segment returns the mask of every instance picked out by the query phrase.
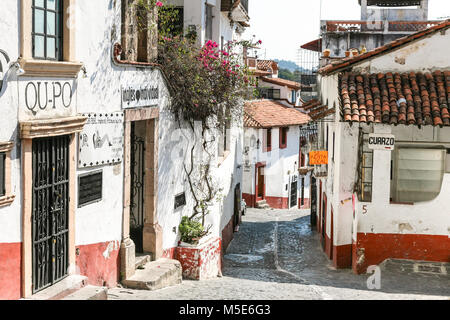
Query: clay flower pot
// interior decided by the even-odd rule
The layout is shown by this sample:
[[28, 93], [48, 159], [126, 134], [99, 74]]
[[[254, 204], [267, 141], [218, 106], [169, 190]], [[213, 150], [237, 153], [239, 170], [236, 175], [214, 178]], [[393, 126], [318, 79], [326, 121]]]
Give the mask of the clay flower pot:
[[345, 51], [345, 55], [346, 57], [350, 57], [351, 52], [349, 51]]
[[329, 49], [325, 49], [323, 53], [324, 57], [327, 58], [330, 56], [331, 50]]

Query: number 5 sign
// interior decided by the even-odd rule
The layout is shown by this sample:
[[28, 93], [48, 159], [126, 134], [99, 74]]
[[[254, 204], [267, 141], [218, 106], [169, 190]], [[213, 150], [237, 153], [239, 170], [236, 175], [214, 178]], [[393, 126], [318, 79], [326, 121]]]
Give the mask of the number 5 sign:
[[312, 165], [323, 165], [328, 164], [328, 151], [311, 151], [309, 154], [309, 164]]

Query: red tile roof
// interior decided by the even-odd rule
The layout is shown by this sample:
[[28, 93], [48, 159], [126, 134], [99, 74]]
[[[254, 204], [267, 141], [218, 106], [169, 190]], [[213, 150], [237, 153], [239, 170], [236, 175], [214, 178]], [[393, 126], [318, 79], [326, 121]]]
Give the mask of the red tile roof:
[[450, 19], [448, 19], [439, 24], [432, 27], [398, 39], [387, 44], [382, 46], [363, 54], [343, 59], [335, 63], [330, 64], [320, 69], [319, 73], [323, 75], [329, 74], [357, 63], [362, 61], [384, 53], [395, 49], [408, 43], [425, 37], [441, 30], [446, 29], [450, 27]]
[[342, 113], [344, 121], [351, 122], [381, 123], [390, 124], [449, 126], [450, 122], [449, 108], [450, 104], [450, 71], [436, 71], [432, 73], [390, 73], [366, 74], [345, 73], [340, 76], [339, 87]]
[[257, 69], [265, 71], [270, 70], [274, 71], [278, 70], [278, 63], [272, 60], [257, 60]]
[[336, 113], [335, 112], [335, 108], [329, 109], [328, 106], [322, 104], [319, 100], [315, 99], [313, 99], [299, 107], [304, 109], [314, 122], [315, 121], [325, 118], [329, 115]]
[[302, 86], [301, 85], [301, 84], [297, 82], [279, 78], [272, 78], [262, 77], [261, 79], [262, 81], [278, 85], [282, 86], [286, 86], [292, 89], [296, 90], [300, 90]]
[[251, 127], [261, 128], [282, 127], [306, 124], [311, 120], [309, 116], [301, 111], [286, 106], [278, 102], [270, 100], [256, 100], [245, 103], [244, 120], [244, 127]]

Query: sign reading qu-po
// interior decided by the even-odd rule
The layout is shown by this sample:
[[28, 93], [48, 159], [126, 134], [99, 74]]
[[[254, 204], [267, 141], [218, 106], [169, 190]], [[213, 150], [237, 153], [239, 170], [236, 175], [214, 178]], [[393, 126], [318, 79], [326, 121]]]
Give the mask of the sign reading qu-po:
[[328, 164], [328, 151], [311, 151], [309, 154], [309, 164], [312, 165], [324, 165]]
[[42, 82], [39, 81], [35, 82], [28, 82], [25, 87], [25, 104], [26, 108], [34, 113], [40, 110], [53, 109], [60, 107], [65, 108], [69, 108], [71, 105], [73, 92], [71, 83], [67, 82], [48, 82], [46, 81]]

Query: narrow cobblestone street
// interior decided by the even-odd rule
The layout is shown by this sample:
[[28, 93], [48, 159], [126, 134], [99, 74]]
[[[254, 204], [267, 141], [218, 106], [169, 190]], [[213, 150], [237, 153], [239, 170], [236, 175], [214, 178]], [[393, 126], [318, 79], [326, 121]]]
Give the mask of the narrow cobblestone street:
[[227, 251], [224, 260], [223, 277], [204, 281], [194, 281], [184, 280], [181, 285], [151, 292], [119, 288], [109, 289], [109, 299], [172, 300], [273, 300], [372, 299], [450, 299], [450, 279], [448, 275], [439, 275], [435, 274], [399, 272], [397, 268], [382, 270], [380, 290], [367, 290], [367, 280], [370, 275], [356, 275], [349, 269], [335, 270], [321, 249], [317, 234], [310, 230], [308, 210], [266, 210], [248, 209], [239, 230]]

